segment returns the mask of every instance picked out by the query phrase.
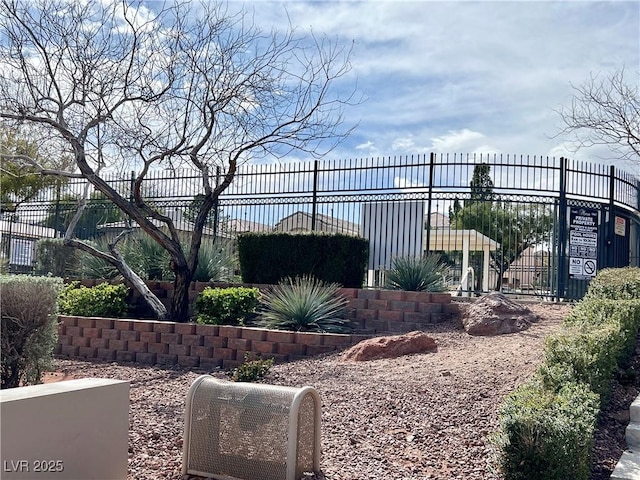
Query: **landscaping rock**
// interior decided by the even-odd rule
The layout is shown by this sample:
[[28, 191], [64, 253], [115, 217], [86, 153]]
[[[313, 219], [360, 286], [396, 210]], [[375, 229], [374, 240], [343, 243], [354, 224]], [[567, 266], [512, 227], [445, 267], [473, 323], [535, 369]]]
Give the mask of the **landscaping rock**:
[[471, 335], [484, 336], [493, 336], [518, 332], [529, 328], [531, 323], [537, 321], [538, 317], [524, 306], [510, 299], [503, 294], [498, 292], [492, 292], [480, 298], [472, 305], [467, 308], [462, 317], [462, 322], [467, 333]]
[[357, 361], [365, 361], [384, 358], [395, 358], [400, 356], [418, 353], [428, 353], [437, 351], [437, 346], [435, 340], [423, 332], [415, 331], [406, 334], [373, 338], [362, 341], [352, 347], [343, 354], [344, 360]]

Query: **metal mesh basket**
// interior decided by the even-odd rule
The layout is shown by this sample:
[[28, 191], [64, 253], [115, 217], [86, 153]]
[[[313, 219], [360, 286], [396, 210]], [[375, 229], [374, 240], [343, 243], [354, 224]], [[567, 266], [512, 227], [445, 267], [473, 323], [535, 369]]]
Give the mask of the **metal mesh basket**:
[[183, 461], [183, 474], [192, 474], [219, 479], [266, 480], [295, 480], [300, 478], [304, 472], [318, 472], [320, 459], [320, 399], [316, 390], [310, 386], [299, 388], [259, 384], [223, 381], [208, 375], [202, 375], [195, 380], [190, 389], [186, 401]]

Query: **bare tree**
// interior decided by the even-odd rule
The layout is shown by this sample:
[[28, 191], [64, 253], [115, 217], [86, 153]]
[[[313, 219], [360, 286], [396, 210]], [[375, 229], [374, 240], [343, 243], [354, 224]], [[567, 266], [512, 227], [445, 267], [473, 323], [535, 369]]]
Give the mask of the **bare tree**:
[[623, 68], [605, 78], [600, 78], [596, 74], [583, 84], [574, 88], [575, 93], [570, 106], [563, 108], [558, 112], [564, 124], [560, 134], [572, 134], [578, 146], [606, 145], [621, 156], [621, 160], [640, 161], [640, 79], [636, 73], [629, 82], [624, 76], [628, 75]]
[[[343, 98], [334, 93], [334, 85], [350, 71], [348, 51], [327, 40], [289, 28], [286, 32], [261, 33], [246, 12], [231, 13], [223, 3], [173, 3], [156, 12], [143, 6], [131, 7], [124, 1], [100, 2], [0, 0], [5, 13], [0, 13], [0, 120], [12, 126], [35, 124], [45, 128], [48, 136], [40, 141], [61, 141], [75, 159], [75, 169], [53, 174], [73, 176], [81, 175], [92, 188], [101, 192], [169, 253], [175, 277], [171, 316], [176, 321], [188, 321], [188, 287], [197, 265], [204, 225], [219, 195], [232, 183], [239, 164], [261, 156], [281, 157], [296, 148], [320, 156], [351, 132], [343, 126], [343, 108], [352, 102], [352, 93]], [[188, 247], [183, 249], [174, 221], [145, 198], [144, 180], [154, 169], [188, 167], [200, 173], [202, 199]], [[160, 318], [166, 315], [163, 305], [125, 263], [117, 249], [119, 236], [109, 246], [109, 251], [101, 251], [73, 236], [73, 220], [65, 235], [65, 242], [112, 264], [144, 296]], [[127, 196], [105, 181], [103, 173], [135, 168], [133, 191]], [[216, 166], [222, 170], [221, 180], [215, 181]], [[75, 219], [81, 217], [82, 201]]]

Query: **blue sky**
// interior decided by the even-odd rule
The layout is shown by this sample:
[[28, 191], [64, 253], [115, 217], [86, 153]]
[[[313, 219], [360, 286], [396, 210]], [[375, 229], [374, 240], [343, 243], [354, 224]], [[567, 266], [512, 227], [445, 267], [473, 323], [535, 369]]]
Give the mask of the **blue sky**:
[[287, 15], [293, 26], [327, 36], [347, 46], [353, 42], [352, 71], [344, 81], [345, 88], [352, 87], [355, 80], [366, 101], [345, 111], [347, 123], [360, 123], [354, 133], [326, 158], [351, 158], [443, 152], [450, 153], [497, 153], [562, 156], [607, 163], [615, 160], [615, 155], [601, 147], [574, 151], [569, 137], [554, 138], [561, 126], [556, 109], [569, 104], [573, 91], [571, 85], [581, 85], [592, 75], [606, 76], [624, 65], [629, 81], [638, 81], [640, 69], [640, 1], [596, 2], [590, 1], [538, 2], [380, 1], [290, 1], [286, 2], [231, 2], [255, 13], [256, 23], [266, 31], [276, 28], [286, 29]]

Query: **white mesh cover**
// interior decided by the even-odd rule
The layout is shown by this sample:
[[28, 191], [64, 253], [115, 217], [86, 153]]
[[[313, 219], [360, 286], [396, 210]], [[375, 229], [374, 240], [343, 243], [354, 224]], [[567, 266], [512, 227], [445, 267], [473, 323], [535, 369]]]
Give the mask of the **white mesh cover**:
[[183, 474], [194, 474], [218, 479], [265, 480], [295, 480], [300, 478], [304, 472], [318, 472], [320, 457], [320, 401], [317, 391], [311, 387], [296, 388], [261, 384], [222, 381], [207, 374], [196, 378], [189, 391], [186, 404], [183, 461]]

